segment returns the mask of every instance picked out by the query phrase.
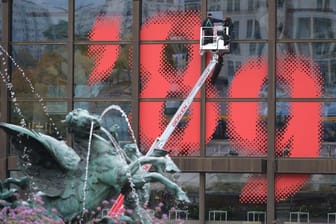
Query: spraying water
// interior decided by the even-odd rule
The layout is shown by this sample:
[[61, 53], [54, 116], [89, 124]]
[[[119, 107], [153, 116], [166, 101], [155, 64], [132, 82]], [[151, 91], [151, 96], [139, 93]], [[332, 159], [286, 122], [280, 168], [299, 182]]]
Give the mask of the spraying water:
[[[1, 70], [0, 73], [0, 75], [3, 82], [6, 86], [9, 92], [11, 100], [12, 100], [14, 106], [14, 110], [18, 115], [20, 118], [20, 124], [22, 127], [26, 127], [26, 122], [24, 118], [23, 114], [17, 101], [16, 100], [16, 95], [14, 90], [13, 89], [13, 85], [10, 80], [10, 77], [8, 73], [8, 70], [5, 56], [6, 55], [7, 55], [6, 52], [0, 44], [0, 52], [1, 62], [4, 67], [4, 74]], [[5, 54], [4, 56], [4, 52]]]
[[[20, 120], [20, 126], [26, 128], [27, 124], [25, 117], [21, 109], [20, 105], [17, 101], [16, 94], [14, 90], [14, 86], [11, 81], [11, 77], [8, 71], [9, 66], [7, 63], [9, 60], [14, 66], [20, 73], [26, 84], [27, 83], [30, 89], [33, 94], [38, 100], [42, 108], [42, 109], [58, 138], [62, 139], [63, 138], [60, 133], [55, 123], [49, 113], [47, 107], [44, 102], [44, 100], [41, 96], [35, 89], [31, 81], [20, 66], [8, 52], [4, 48], [1, 44], [0, 46], [0, 59], [1, 65], [4, 69], [0, 71], [0, 76], [2, 81], [6, 86], [13, 106], [13, 110], [18, 116]], [[28, 150], [25, 146], [23, 156], [25, 161], [26, 161], [23, 165], [24, 168], [28, 168], [32, 165], [31, 160], [26, 152]], [[30, 184], [30, 188], [33, 190], [28, 193], [28, 198], [32, 199], [34, 190], [36, 192], [36, 184], [33, 180]]]
[[[6, 86], [9, 92], [11, 100], [14, 106], [14, 112], [16, 112], [20, 118], [20, 125], [25, 128], [27, 125], [26, 121], [18, 103], [16, 98], [16, 94], [14, 90], [14, 87], [8, 72], [8, 68], [6, 57], [11, 61], [14, 66], [20, 73], [25, 82], [27, 83], [31, 91], [40, 104], [42, 108], [44, 113], [47, 117], [53, 128], [58, 137], [62, 138], [59, 131], [49, 113], [46, 105], [43, 98], [41, 96], [35, 89], [33, 84], [24, 71], [17, 63], [11, 55], [0, 45], [0, 57], [1, 63], [4, 68], [4, 72], [0, 71], [0, 75], [3, 82]], [[83, 189], [83, 202], [82, 213], [80, 223], [84, 220], [84, 216], [86, 211], [86, 200], [87, 186], [89, 171], [89, 163], [91, 150], [91, 146], [93, 131], [94, 121], [91, 124], [90, 132], [87, 155], [86, 159], [85, 176], [84, 184]], [[114, 110], [119, 111], [126, 122], [133, 142], [138, 148], [134, 132], [132, 128], [129, 120], [126, 113], [122, 110], [120, 106], [116, 105], [111, 105], [105, 109], [100, 116], [101, 120], [110, 110]], [[111, 134], [105, 129], [101, 127], [101, 129], [108, 137], [118, 153], [121, 157], [122, 161], [128, 161], [124, 153], [119, 144]], [[135, 189], [135, 186], [133, 182], [132, 177], [130, 172], [128, 172], [127, 176], [129, 180], [131, 189], [132, 189], [132, 194], [135, 198], [135, 202], [139, 207], [139, 199]], [[141, 213], [140, 215], [141, 221], [143, 221], [143, 217]], [[125, 166], [129, 165], [125, 162]], [[28, 166], [31, 164], [27, 164]]]
[[[137, 145], [135, 136], [129, 120], [126, 113], [124, 111], [120, 106], [116, 105], [111, 105], [105, 109], [102, 113], [100, 117], [101, 120], [109, 111], [114, 110], [120, 112], [122, 116], [125, 120], [127, 124], [133, 142], [137, 149], [138, 151], [138, 147]], [[101, 129], [108, 137], [111, 141], [118, 153], [122, 158], [122, 161], [127, 161], [127, 156], [125, 156], [125, 153], [115, 139], [105, 128], [101, 127]], [[131, 190], [131, 194], [134, 199], [137, 208], [140, 208], [139, 197], [136, 191], [134, 183], [132, 176], [130, 172], [127, 172], [127, 176], [130, 184]], [[142, 222], [144, 222], [142, 221], [152, 222], [152, 218], [148, 214], [142, 213], [145, 211], [139, 211], [139, 215]], [[138, 168], [141, 169], [141, 167]]]
[[[104, 128], [102, 126], [101, 129], [108, 137], [111, 140], [112, 144], [115, 148], [121, 158], [122, 159], [120, 160], [125, 162], [125, 166], [128, 166], [127, 162], [126, 164], [127, 158], [124, 152], [113, 136]], [[136, 192], [134, 182], [130, 171], [128, 171], [126, 175], [127, 175], [129, 183], [130, 183], [131, 190], [131, 194], [134, 198], [136, 205], [137, 209], [140, 206], [139, 201], [139, 197], [137, 193]], [[142, 214], [139, 214], [142, 222], [143, 220], [144, 222]]]
[[136, 146], [137, 144], [134, 132], [132, 128], [129, 120], [126, 113], [122, 109], [120, 106], [116, 105], [111, 105], [105, 109], [100, 116], [100, 119], [102, 119], [105, 115], [107, 113], [111, 110], [115, 110], [120, 112], [122, 116], [125, 120], [128, 126], [128, 128], [130, 132], [132, 140], [135, 144]]
[[91, 123], [89, 139], [88, 145], [88, 149], [86, 159], [85, 176], [84, 180], [83, 193], [83, 205], [81, 218], [80, 222], [82, 222], [83, 221], [86, 209], [85, 210], [86, 202], [87, 187], [88, 177], [89, 164], [91, 148], [92, 137], [93, 133], [94, 121], [91, 122]]
[[0, 45], [0, 55], [2, 63], [3, 66], [4, 64], [5, 70], [4, 68], [4, 73], [0, 72], [0, 75], [2, 80], [5, 84], [10, 94], [14, 107], [14, 111], [19, 115], [20, 119], [20, 124], [23, 128], [27, 125], [22, 112], [19, 105], [16, 100], [16, 95], [13, 89], [13, 85], [11, 81], [10, 80], [10, 75], [8, 74], [8, 70], [6, 65], [6, 57], [12, 62], [15, 68], [17, 68], [23, 78], [30, 88], [31, 91], [38, 100], [39, 104], [40, 103], [44, 113], [47, 117], [53, 128], [56, 134], [59, 138], [62, 138], [59, 131], [49, 113], [46, 105], [43, 98], [41, 96], [35, 89], [31, 81], [25, 73], [23, 69], [18, 65], [12, 56], [10, 56], [8, 52]]

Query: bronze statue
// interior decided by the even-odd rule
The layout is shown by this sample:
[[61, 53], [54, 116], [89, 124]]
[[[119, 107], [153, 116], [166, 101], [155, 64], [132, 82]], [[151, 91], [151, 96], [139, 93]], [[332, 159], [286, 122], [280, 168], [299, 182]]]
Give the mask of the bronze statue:
[[29, 184], [29, 179], [28, 177], [16, 178], [11, 178], [13, 177], [3, 180], [5, 181], [0, 181], [0, 209], [1, 209], [7, 206], [12, 208], [17, 206], [19, 202], [18, 203], [18, 198], [15, 193], [19, 192], [17, 188], [11, 188], [11, 184], [15, 185], [16, 186], [20, 188], [18, 189], [24, 190], [28, 188]]
[[[116, 140], [110, 135], [111, 141], [103, 137], [102, 132], [101, 121], [98, 116], [92, 115], [87, 111], [82, 109], [75, 109], [67, 115], [64, 121], [73, 137], [73, 147], [69, 147], [65, 142], [44, 134], [35, 132], [22, 127], [6, 123], [0, 123], [0, 128], [10, 135], [12, 144], [18, 153], [20, 167], [25, 174], [31, 178], [38, 193], [42, 198], [48, 209], [57, 209], [61, 218], [65, 221], [70, 221], [81, 215], [84, 209], [93, 210], [104, 200], [121, 193], [125, 194], [124, 207], [133, 210], [133, 214], [126, 214], [122, 218], [128, 223], [132, 223], [136, 220], [141, 220], [141, 223], [148, 223], [144, 217], [144, 206], [147, 202], [149, 193], [148, 182], [160, 182], [166, 186], [169, 191], [175, 194], [178, 201], [189, 202], [188, 197], [182, 189], [163, 175], [162, 172], [179, 170], [171, 160], [165, 156], [165, 151], [154, 151], [152, 155], [143, 156], [134, 144], [127, 145], [122, 149], [115, 144]], [[159, 172], [148, 172], [143, 169], [143, 164], [151, 164]]]

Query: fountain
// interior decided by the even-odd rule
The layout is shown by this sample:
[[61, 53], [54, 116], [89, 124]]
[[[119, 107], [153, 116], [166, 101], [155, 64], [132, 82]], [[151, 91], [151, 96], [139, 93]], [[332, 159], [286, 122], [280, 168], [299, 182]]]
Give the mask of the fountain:
[[[35, 193], [42, 198], [44, 205], [49, 211], [56, 209], [60, 217], [65, 221], [72, 221], [80, 214], [82, 219], [85, 210], [94, 210], [104, 200], [121, 193], [125, 195], [124, 205], [125, 209], [133, 211], [117, 217], [130, 223], [139, 220], [143, 223], [149, 223], [145, 209], [145, 205], [148, 192], [147, 183], [157, 181], [161, 183], [182, 202], [189, 202], [187, 195], [179, 186], [164, 176], [161, 172], [168, 170], [178, 172], [179, 170], [171, 161], [166, 159], [162, 153], [154, 151], [152, 155], [144, 156], [139, 152], [135, 144], [128, 144], [119, 152], [112, 146], [111, 142], [99, 135], [101, 128], [99, 118], [85, 110], [78, 108], [69, 113], [64, 121], [73, 137], [74, 141], [73, 148], [69, 147], [66, 143], [44, 134], [35, 132], [20, 126], [6, 123], [0, 123], [0, 128], [11, 136], [11, 141], [17, 153], [21, 165], [29, 162], [31, 166], [21, 167], [22, 171], [34, 181], [39, 191]], [[158, 172], [146, 171], [141, 167], [146, 164], [151, 164]]]
[[[90, 113], [86, 110], [78, 108], [68, 113], [63, 121], [73, 139], [72, 147], [62, 140], [61, 135], [57, 138], [27, 129], [25, 120], [19, 105], [16, 100], [14, 90], [6, 69], [4, 73], [0, 72], [2, 80], [6, 85], [15, 108], [21, 119], [20, 125], [5, 123], [0, 123], [0, 128], [8, 134], [12, 145], [18, 156], [19, 166], [24, 174], [34, 183], [33, 195], [41, 198], [44, 211], [57, 219], [66, 222], [71, 222], [75, 220], [80, 223], [90, 223], [86, 218], [87, 211], [94, 210], [105, 200], [123, 194], [124, 198], [124, 213], [116, 217], [104, 217], [100, 223], [118, 223], [122, 221], [126, 223], [138, 223], [149, 224], [153, 223], [153, 217], [147, 212], [146, 207], [148, 200], [150, 182], [160, 182], [181, 202], [188, 203], [189, 199], [184, 191], [171, 180], [164, 176], [164, 172], [176, 172], [180, 171], [163, 150], [152, 150], [150, 154], [142, 155], [137, 145], [127, 117], [120, 107], [115, 104], [109, 107], [99, 116]], [[102, 127], [102, 120], [105, 114], [111, 109], [118, 110], [125, 119], [132, 135], [133, 142], [122, 147], [118, 144], [118, 140], [107, 130]], [[0, 56], [4, 66], [6, 62], [3, 57], [7, 56], [21, 72], [22, 76], [26, 81], [42, 106], [43, 110], [53, 125], [57, 134], [60, 134], [49, 114], [42, 98], [35, 90], [29, 79], [21, 68], [7, 52], [0, 45]], [[25, 206], [29, 208], [33, 206], [29, 201], [21, 201], [13, 204], [8, 198], [2, 196], [1, 201], [8, 202], [12, 206]], [[154, 168], [148, 171], [142, 167], [148, 163]], [[11, 182], [5, 179], [5, 183]], [[0, 213], [0, 215], [6, 215], [6, 213]], [[16, 202], [15, 198], [9, 197]]]

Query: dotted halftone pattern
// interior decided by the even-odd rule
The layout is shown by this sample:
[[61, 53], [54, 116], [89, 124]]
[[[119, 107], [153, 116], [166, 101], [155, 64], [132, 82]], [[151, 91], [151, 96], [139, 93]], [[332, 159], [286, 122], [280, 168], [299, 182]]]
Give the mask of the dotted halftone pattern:
[[[186, 97], [189, 93], [200, 74], [199, 63], [200, 65], [200, 57], [198, 44], [172, 44], [141, 44], [140, 67], [141, 97], [145, 98], [160, 97], [167, 97], [169, 91], [169, 97]], [[170, 12], [159, 14], [146, 20], [142, 26], [141, 31], [141, 40], [193, 40], [199, 38], [199, 27], [190, 25], [191, 24], [200, 24], [200, 15], [199, 11], [187, 11], [185, 12]], [[180, 49], [175, 52], [177, 56], [181, 53], [186, 53], [185, 66], [176, 66], [173, 62], [174, 49]], [[161, 91], [150, 91], [159, 84], [164, 85]]]
[[[140, 48], [141, 52], [140, 59], [140, 81], [141, 87], [140, 98], [154, 98], [177, 99], [184, 100], [194, 86], [201, 73], [199, 66], [200, 62], [199, 48], [198, 44], [177, 44], [173, 43], [165, 44], [157, 43], [159, 44], [141, 44]], [[159, 14], [149, 18], [142, 24], [140, 37], [142, 41], [149, 40], [197, 40], [199, 37], [199, 26], [189, 25], [192, 24], [201, 24], [200, 15], [199, 11], [172, 12], [174, 11]], [[180, 156], [199, 155], [200, 143], [200, 104], [197, 102], [193, 102], [172, 134], [164, 147], [173, 156]], [[147, 150], [152, 144], [163, 132], [174, 114], [174, 110], [169, 117], [165, 111], [165, 102], [140, 102], [140, 144], [142, 149]], [[183, 65], [175, 65], [182, 60], [173, 61], [173, 54], [185, 54], [186, 57]], [[213, 126], [209, 130], [214, 130], [216, 125], [216, 117], [214, 114], [212, 122], [209, 118], [209, 126]], [[214, 105], [212, 111], [217, 112], [218, 106]], [[208, 133], [206, 139], [210, 139], [212, 133]]]
[[243, 188], [241, 191], [240, 198], [240, 202], [245, 203], [253, 203], [262, 204], [266, 202], [267, 196], [267, 183], [265, 175], [253, 175], [248, 178], [247, 183]]
[[[227, 108], [228, 112], [227, 127], [227, 131], [232, 147], [243, 156], [267, 156], [267, 134], [265, 122], [265, 118], [260, 113], [260, 104], [257, 102], [229, 102]], [[237, 71], [228, 90], [228, 98], [235, 98], [246, 97], [253, 98], [259, 98], [260, 90], [262, 86], [266, 83], [267, 73], [267, 65], [262, 58], [252, 58], [241, 66]]]
[[[91, 85], [95, 84], [107, 79], [111, 74], [116, 62], [119, 57], [121, 49], [119, 44], [112, 44], [108, 45], [104, 44], [93, 44], [88, 47], [88, 56], [94, 60], [94, 64], [91, 72], [88, 78], [88, 84]], [[90, 41], [116, 41], [120, 39], [121, 20], [121, 16], [110, 16], [105, 15], [97, 17], [88, 35]], [[129, 52], [128, 60], [132, 58]], [[128, 64], [132, 62], [132, 60], [129, 60]]]
[[[308, 157], [313, 158], [318, 157], [321, 141], [322, 132], [321, 129], [321, 102], [289, 102], [283, 109], [286, 113], [282, 124], [276, 131], [276, 143], [275, 150], [277, 156], [296, 157]], [[267, 142], [266, 123], [260, 119], [260, 105], [256, 102], [230, 102], [228, 105], [228, 134], [234, 148], [241, 154], [245, 156], [258, 155], [267, 155]], [[277, 86], [281, 87], [283, 92], [292, 98], [316, 98], [321, 97], [322, 76], [318, 67], [312, 60], [306, 57], [292, 54], [286, 54], [277, 56], [276, 67]], [[229, 92], [230, 97], [244, 97], [257, 98], [261, 89], [267, 82], [267, 63], [265, 59], [257, 58], [248, 61], [238, 70], [231, 84]], [[275, 198], [277, 201], [282, 200], [286, 200], [300, 190], [306, 182], [309, 175], [303, 174], [294, 175], [290, 174], [278, 174], [275, 179]], [[258, 203], [266, 203], [267, 197], [267, 182], [265, 176], [251, 176], [242, 190], [240, 198], [241, 202]]]
[[[322, 138], [322, 119], [321, 114], [322, 108], [322, 104], [318, 102], [289, 102], [284, 110], [288, 112], [284, 121], [283, 127], [279, 128], [276, 133], [276, 156], [295, 157], [309, 157], [311, 158], [318, 157]], [[281, 87], [281, 91], [290, 97], [295, 98], [318, 98], [322, 96], [322, 76], [319, 68], [313, 60], [304, 56], [290, 54], [285, 55], [281, 55], [277, 57], [277, 65], [276, 69], [277, 85]]]
[[[286, 200], [291, 197], [293, 197], [302, 187], [307, 181], [310, 175], [304, 174], [278, 174], [275, 178], [275, 199], [277, 202]], [[241, 191], [240, 198], [240, 203], [248, 203], [265, 204], [267, 201], [267, 180], [265, 175], [251, 175], [248, 179], [246, 184]]]
[[275, 178], [275, 200], [278, 201], [283, 201], [293, 196], [299, 191], [301, 190], [304, 185], [305, 184], [306, 184], [309, 178], [309, 175], [305, 174], [277, 174]]
[[[310, 58], [300, 55], [288, 54], [283, 55], [278, 55], [276, 65], [276, 73], [277, 85], [282, 87], [291, 97], [296, 98], [302, 97], [305, 98], [314, 98], [321, 97], [322, 91], [323, 76], [322, 75], [318, 65]], [[306, 84], [310, 86], [302, 85]], [[309, 89], [306, 87], [310, 87]]]
[[[219, 122], [221, 118], [220, 116], [221, 114], [221, 109], [222, 107], [220, 102], [206, 102], [206, 114], [205, 119], [206, 137], [206, 141], [204, 142], [208, 143], [213, 139], [213, 135], [216, 130], [216, 129], [220, 122]], [[211, 97], [216, 97], [219, 95], [215, 92], [211, 93], [209, 93]], [[216, 122], [215, 124], [214, 126], [214, 122]], [[207, 125], [210, 124], [212, 125]]]
[[[168, 151], [171, 156], [178, 156], [199, 155], [200, 139], [200, 126], [199, 122], [195, 122], [191, 121], [191, 119], [199, 121], [199, 109], [195, 109], [201, 106], [196, 101], [190, 106], [189, 110], [174, 130], [168, 141], [164, 147], [164, 149]], [[146, 126], [144, 122], [145, 129], [141, 124], [139, 128], [143, 130], [140, 133], [140, 141], [141, 145], [140, 147], [143, 151], [147, 151], [156, 138], [154, 137], [160, 137], [159, 136], [167, 126], [172, 117], [170, 116], [165, 116], [164, 113], [165, 108], [163, 103], [158, 102], [142, 102], [140, 105], [140, 117], [148, 117], [148, 113], [147, 109], [151, 107], [152, 114], [151, 112], [152, 117], [151, 124]], [[152, 133], [158, 133], [157, 135], [153, 135]]]

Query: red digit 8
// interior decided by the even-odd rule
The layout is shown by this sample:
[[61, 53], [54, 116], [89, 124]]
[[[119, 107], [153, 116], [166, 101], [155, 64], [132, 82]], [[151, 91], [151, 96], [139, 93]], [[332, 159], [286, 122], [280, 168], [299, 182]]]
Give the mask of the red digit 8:
[[[199, 48], [198, 44], [184, 44], [188, 52], [188, 57], [186, 66], [182, 68], [176, 68], [168, 62], [165, 52], [167, 45], [163, 44], [142, 44], [140, 49], [141, 51], [141, 72], [142, 86], [140, 96], [142, 98], [168, 98], [172, 96], [181, 97], [185, 98], [196, 82], [199, 77], [201, 72], [199, 68], [200, 62]], [[191, 24], [201, 24], [199, 12], [195, 11], [190, 11], [188, 15], [180, 12], [173, 12], [153, 17], [148, 20], [142, 25], [141, 34], [141, 40], [167, 40], [181, 37], [185, 39], [195, 40], [199, 39], [199, 27]], [[200, 147], [200, 104], [195, 102], [190, 107], [187, 115], [182, 122], [183, 124], [176, 129], [165, 146], [165, 149], [169, 150], [172, 155], [197, 155]], [[142, 147], [148, 149], [153, 142], [164, 130], [170, 118], [165, 118], [165, 102], [140, 102], [140, 136]], [[207, 123], [206, 140], [209, 141], [216, 127], [219, 110], [219, 104], [210, 102], [212, 103], [207, 103]]]

